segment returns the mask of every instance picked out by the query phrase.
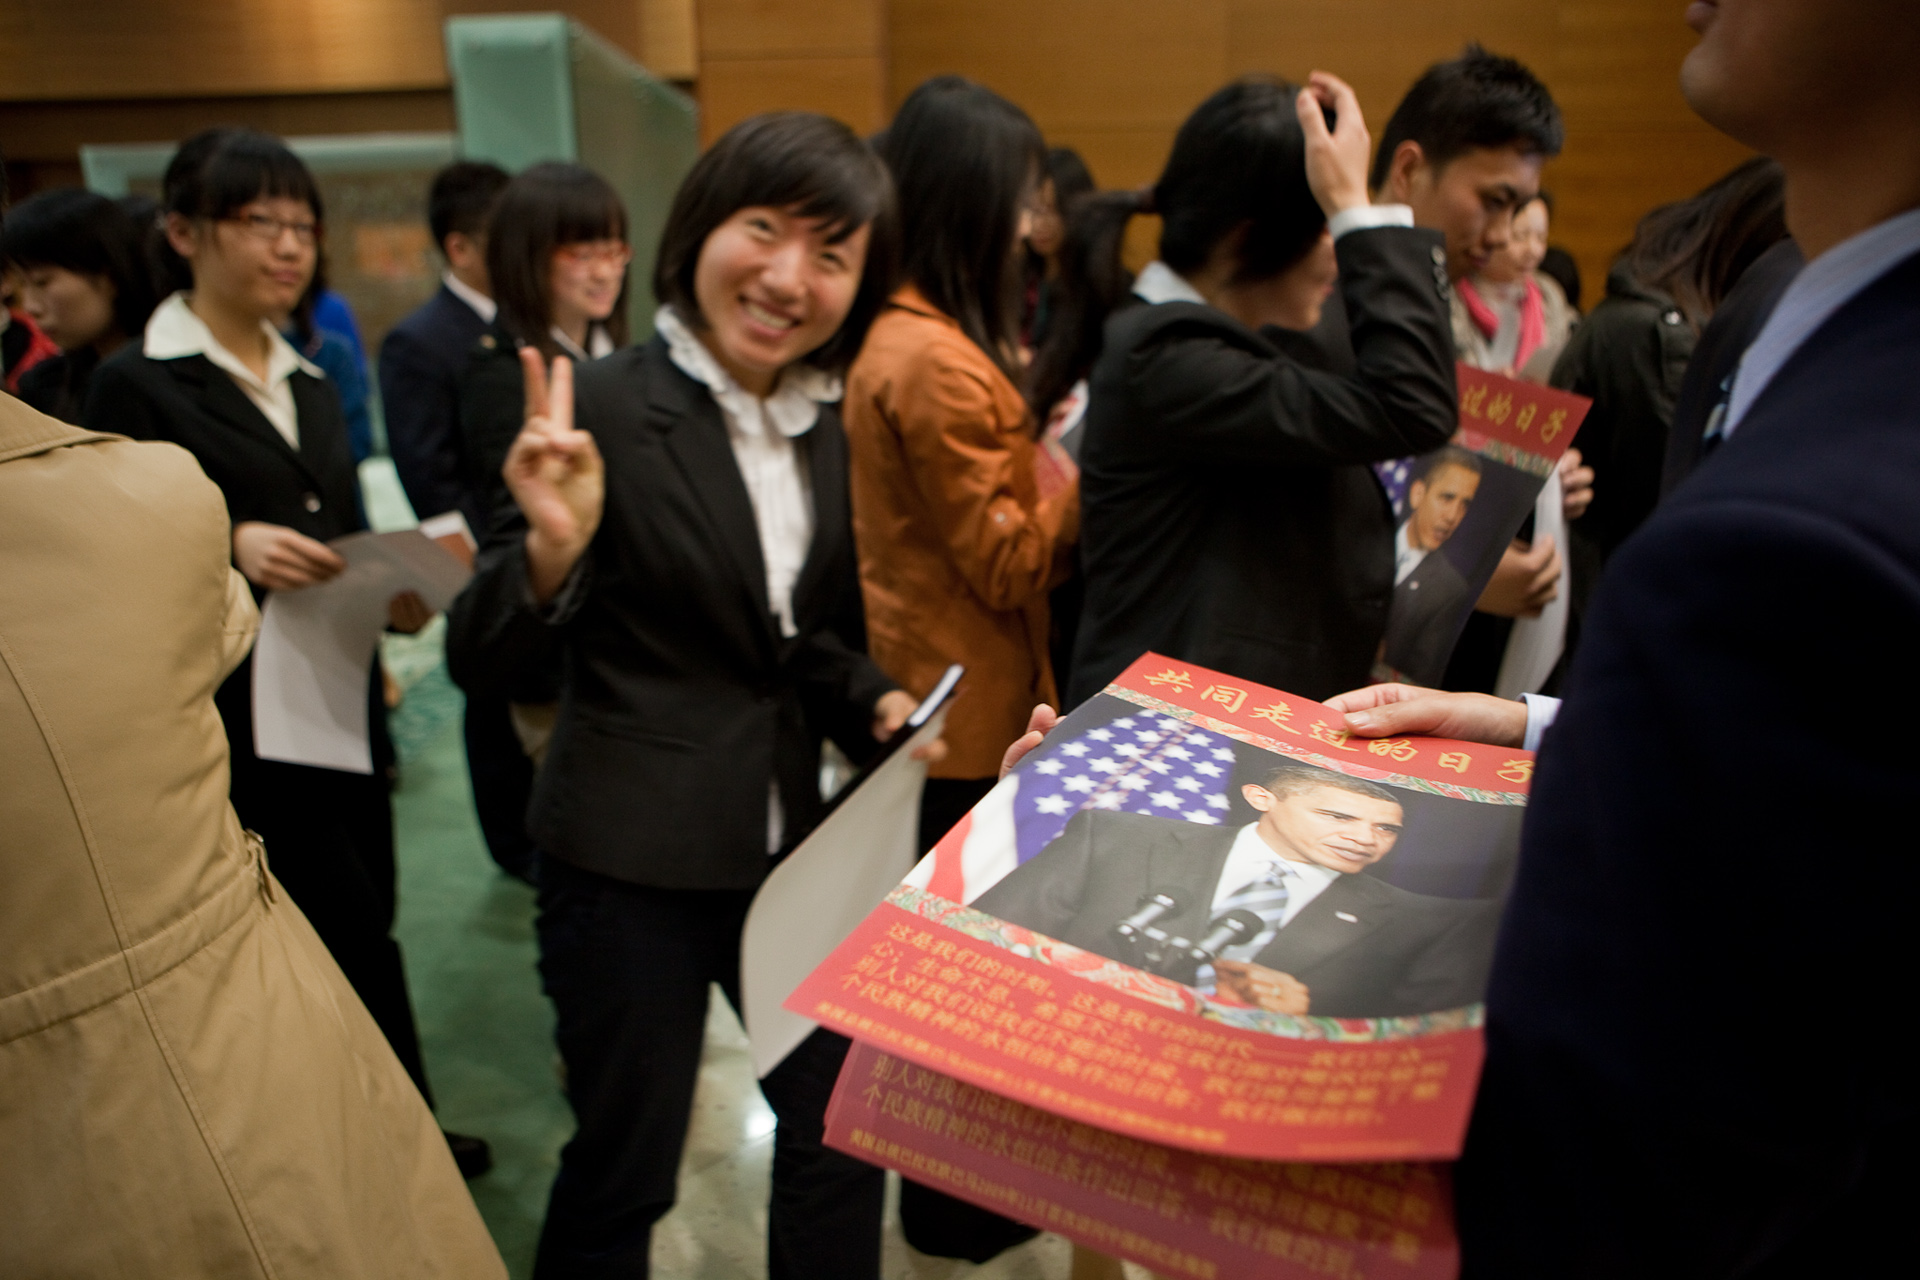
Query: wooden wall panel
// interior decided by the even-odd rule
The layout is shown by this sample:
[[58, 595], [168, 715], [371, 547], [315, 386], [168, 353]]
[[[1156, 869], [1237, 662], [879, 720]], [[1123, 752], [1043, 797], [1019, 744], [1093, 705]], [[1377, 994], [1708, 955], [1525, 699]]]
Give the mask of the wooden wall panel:
[[709, 142], [749, 115], [772, 109], [810, 109], [841, 118], [863, 134], [881, 126], [887, 110], [886, 16], [881, 0], [697, 0], [699, 68], [696, 90], [700, 102], [703, 140]]
[[1574, 251], [1596, 298], [1608, 264], [1645, 210], [1704, 186], [1747, 154], [1694, 117], [1677, 90], [1678, 65], [1694, 39], [1672, 0], [1107, 0], [889, 0], [890, 100], [895, 104], [927, 75], [950, 71], [974, 76], [1025, 105], [1051, 139], [1081, 149], [1103, 185], [1136, 186], [1156, 176], [1177, 125], [1198, 101], [1233, 75], [1259, 70], [1298, 80], [1313, 68], [1334, 71], [1353, 83], [1376, 137], [1407, 87], [1427, 65], [1457, 53], [1471, 39], [1521, 59], [1551, 85], [1566, 117], [1569, 145], [1545, 175], [1561, 206], [1553, 239]]
[[689, 23], [693, 0], [334, 0], [57, 0], [53, 3], [6, 0], [0, 20], [0, 100], [74, 100], [377, 91], [447, 87], [441, 28], [446, 17], [459, 14], [548, 10], [568, 13], [644, 62], [643, 34], [649, 22], [666, 38]]
[[1375, 132], [1419, 70], [1474, 39], [1523, 59], [1551, 84], [1568, 118], [1568, 151], [1546, 174], [1561, 203], [1554, 239], [1572, 248], [1596, 283], [1642, 211], [1701, 187], [1746, 154], [1693, 117], [1677, 92], [1677, 65], [1692, 41], [1675, 0], [556, 0], [116, 0], [0, 1], [0, 137], [20, 161], [68, 165], [76, 143], [179, 135], [187, 124], [232, 119], [293, 133], [444, 127], [447, 116], [441, 25], [448, 14], [551, 8], [570, 13], [647, 64], [650, 43], [663, 75], [696, 79], [707, 139], [754, 112], [789, 106], [828, 111], [867, 133], [924, 77], [951, 70], [976, 77], [1025, 105], [1052, 139], [1080, 148], [1104, 184], [1140, 185], [1156, 175], [1178, 123], [1202, 98], [1233, 74], [1263, 70], [1296, 79], [1321, 66], [1353, 81]]
[[878, 130], [885, 122], [884, 60], [877, 56], [836, 57], [703, 59], [697, 89], [700, 104], [703, 144], [711, 143], [735, 123], [765, 111], [793, 109], [816, 111], [844, 121], [864, 136]]

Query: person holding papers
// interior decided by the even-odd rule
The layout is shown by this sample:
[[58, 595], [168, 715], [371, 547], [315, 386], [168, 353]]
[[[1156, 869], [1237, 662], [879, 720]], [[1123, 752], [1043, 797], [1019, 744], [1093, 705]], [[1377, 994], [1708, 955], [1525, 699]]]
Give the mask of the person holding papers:
[[1784, 1278], [1894, 1274], [1908, 1238], [1920, 1125], [1900, 1016], [1912, 999], [1912, 909], [1920, 885], [1899, 802], [1920, 775], [1920, 686], [1899, 668], [1920, 623], [1920, 378], [1920, 7], [1905, 0], [1694, 0], [1684, 16], [1700, 37], [1681, 69], [1681, 90], [1700, 116], [1783, 166], [1787, 225], [1806, 259], [1739, 362], [1715, 417], [1712, 451], [1607, 561], [1560, 706], [1385, 685], [1333, 700], [1357, 735], [1427, 733], [1539, 749], [1515, 884], [1506, 908], [1488, 992], [1485, 1065], [1455, 1186], [1464, 1275], [1479, 1277]]
[[[1366, 185], [1369, 136], [1353, 91], [1334, 76], [1315, 72], [1307, 89], [1251, 76], [1215, 92], [1181, 127], [1162, 175], [1150, 189], [1098, 195], [1083, 202], [1073, 235], [1084, 255], [1064, 272], [1061, 310], [1048, 337], [1090, 362], [1091, 395], [1080, 459], [1085, 600], [1066, 705], [1084, 701], [1147, 649], [1315, 698], [1364, 681], [1383, 637], [1394, 579], [1392, 513], [1368, 463], [1429, 452], [1448, 442], [1457, 418], [1450, 332], [1442, 235], [1414, 227], [1406, 206], [1370, 204]], [[1355, 371], [1332, 372], [1308, 334], [1338, 282], [1353, 322]], [[1163, 218], [1159, 257], [1128, 284], [1119, 260], [1127, 222], [1139, 212]]]
[[[97, 370], [84, 415], [87, 428], [181, 444], [220, 488], [232, 523], [232, 559], [260, 598], [270, 591], [296, 591], [330, 580], [346, 566], [326, 542], [365, 527], [345, 426], [334, 390], [276, 331], [272, 321], [298, 303], [314, 272], [323, 206], [307, 167], [276, 138], [247, 130], [210, 130], [183, 143], [162, 180], [167, 239], [192, 271], [192, 289], [173, 294], [154, 312], [139, 343], [130, 343]], [[431, 1102], [398, 947], [391, 935], [396, 886], [388, 769], [392, 762], [377, 664], [368, 691], [373, 773], [362, 774], [259, 758], [254, 741], [251, 658], [226, 678], [216, 697], [232, 750], [231, 798], [243, 824], [262, 835], [273, 870], [314, 925], [425, 1097]], [[419, 597], [403, 592], [390, 605], [395, 627], [416, 631], [429, 617]], [[456, 1154], [470, 1173], [487, 1166], [486, 1144], [477, 1139], [456, 1138]]]
[[[494, 692], [556, 643], [564, 655], [558, 716], [528, 816], [539, 853], [541, 966], [578, 1131], [563, 1151], [536, 1262], [540, 1276], [646, 1275], [652, 1227], [673, 1205], [713, 982], [739, 1007], [740, 933], [756, 887], [820, 812], [819, 751], [828, 735], [858, 761], [905, 722], [917, 704], [865, 656], [838, 380], [886, 298], [895, 246], [892, 188], [879, 159], [844, 125], [810, 113], [776, 113], [738, 124], [698, 161], [674, 199], [655, 259], [655, 337], [581, 368], [576, 385], [572, 361], [523, 349], [526, 419], [506, 458], [504, 478], [516, 504], [491, 533], [473, 580], [451, 610], [448, 651], [453, 678], [472, 693]], [[773, 1279], [878, 1280], [882, 1174], [821, 1144], [824, 1112], [848, 1042], [818, 1031], [762, 1081], [776, 1115], [768, 1268]]]

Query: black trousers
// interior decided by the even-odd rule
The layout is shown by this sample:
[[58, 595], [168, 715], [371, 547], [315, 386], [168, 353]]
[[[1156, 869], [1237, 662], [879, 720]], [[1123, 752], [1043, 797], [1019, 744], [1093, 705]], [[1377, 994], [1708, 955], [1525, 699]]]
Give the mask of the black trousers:
[[[582, 869], [544, 854], [539, 858], [541, 975], [557, 1015], [556, 1036], [578, 1129], [562, 1153], [535, 1264], [538, 1280], [646, 1277], [652, 1227], [672, 1207], [704, 1036], [711, 982], [739, 1009], [739, 945], [751, 892], [667, 890], [638, 886]], [[884, 1173], [821, 1145], [824, 1112], [847, 1049], [847, 1040], [820, 1030], [760, 1084], [776, 1118], [768, 1251], [770, 1280], [878, 1280]]]
[[[903, 1235], [916, 1250], [931, 1255], [984, 1263], [1005, 1250], [1038, 1236], [1039, 1230], [902, 1177], [899, 1209]], [[919, 826], [919, 848], [923, 855], [991, 789], [997, 780], [990, 779], [928, 779], [923, 792]]]
[[532, 879], [533, 845], [526, 831], [526, 814], [535, 772], [514, 729], [506, 698], [468, 695], [464, 712], [463, 732], [470, 782], [476, 812], [489, 853], [504, 872], [524, 880]]

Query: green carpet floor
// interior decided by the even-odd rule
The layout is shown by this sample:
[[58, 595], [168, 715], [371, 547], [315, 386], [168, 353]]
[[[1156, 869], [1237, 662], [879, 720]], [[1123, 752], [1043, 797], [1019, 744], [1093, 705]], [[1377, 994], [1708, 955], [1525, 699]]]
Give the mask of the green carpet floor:
[[[394, 806], [401, 882], [398, 926], [425, 1057], [441, 1123], [450, 1130], [484, 1136], [492, 1145], [496, 1168], [468, 1185], [514, 1279], [531, 1276], [533, 1251], [560, 1148], [572, 1131], [572, 1118], [559, 1089], [550, 1007], [539, 989], [533, 928], [533, 890], [501, 874], [488, 856], [473, 811], [459, 726], [462, 700], [439, 662], [409, 664], [406, 646], [388, 661], [408, 691], [391, 724], [402, 765]], [[437, 636], [422, 636], [420, 659], [437, 648]]]

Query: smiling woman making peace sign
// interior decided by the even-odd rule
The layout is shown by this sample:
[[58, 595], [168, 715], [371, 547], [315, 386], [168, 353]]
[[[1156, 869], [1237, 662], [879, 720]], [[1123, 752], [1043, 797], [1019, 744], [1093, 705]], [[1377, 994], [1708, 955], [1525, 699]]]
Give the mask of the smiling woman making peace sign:
[[[474, 581], [452, 610], [448, 655], [456, 679], [471, 691], [499, 690], [518, 668], [556, 646], [564, 656], [559, 715], [528, 815], [541, 859], [540, 960], [579, 1130], [564, 1152], [540, 1248], [541, 1275], [645, 1274], [651, 1225], [671, 1207], [713, 982], [738, 1004], [739, 935], [750, 899], [777, 856], [819, 811], [818, 761], [823, 736], [860, 759], [916, 705], [865, 657], [837, 380], [885, 295], [892, 250], [891, 186], [876, 157], [842, 124], [795, 112], [756, 118], [733, 129], [696, 166], [677, 195], [656, 260], [656, 337], [574, 371], [560, 358], [549, 381], [536, 354], [525, 353], [526, 419], [502, 470], [517, 509], [493, 531]], [[762, 1083], [778, 1117], [769, 1258], [773, 1277], [877, 1277], [881, 1174], [819, 1145], [820, 1121], [846, 1042], [819, 1032]]]

